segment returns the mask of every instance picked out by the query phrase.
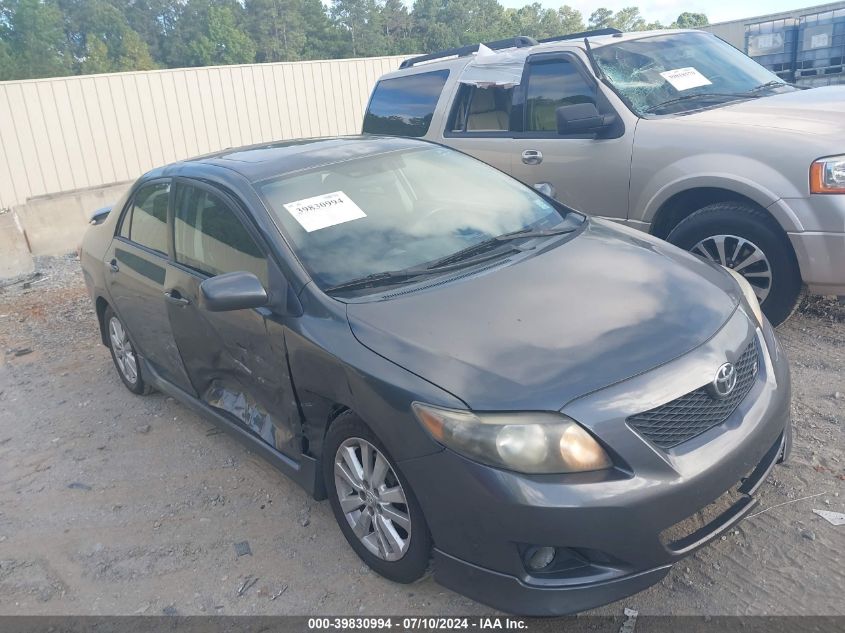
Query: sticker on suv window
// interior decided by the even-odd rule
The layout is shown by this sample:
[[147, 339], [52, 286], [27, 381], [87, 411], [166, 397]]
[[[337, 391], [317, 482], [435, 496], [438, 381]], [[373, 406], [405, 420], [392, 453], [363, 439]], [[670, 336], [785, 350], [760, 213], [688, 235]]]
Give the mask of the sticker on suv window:
[[311, 232], [344, 223], [349, 221], [366, 217], [365, 213], [342, 191], [334, 192], [283, 204], [284, 208], [292, 215], [307, 232]]
[[686, 67], [658, 73], [678, 91], [682, 91], [701, 86], [711, 85], [713, 83], [693, 67]]

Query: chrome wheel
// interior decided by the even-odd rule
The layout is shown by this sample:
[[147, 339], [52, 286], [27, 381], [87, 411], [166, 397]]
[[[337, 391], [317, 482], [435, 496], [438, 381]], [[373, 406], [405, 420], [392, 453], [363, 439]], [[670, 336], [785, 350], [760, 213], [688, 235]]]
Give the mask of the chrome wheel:
[[137, 383], [138, 375], [136, 357], [134, 350], [126, 332], [120, 321], [116, 316], [112, 316], [109, 322], [109, 339], [116, 363], [119, 370], [126, 381], [133, 385]]
[[341, 510], [354, 533], [368, 551], [382, 560], [396, 561], [402, 558], [408, 550], [411, 539], [411, 521], [406, 496], [398, 478], [385, 457], [378, 449], [366, 440], [352, 437], [346, 440], [338, 447], [334, 462], [334, 476], [337, 495]]
[[701, 240], [692, 248], [691, 252], [738, 272], [750, 283], [761, 304], [769, 294], [772, 284], [772, 271], [769, 261], [764, 253], [756, 244], [742, 237], [731, 235], [714, 235]]

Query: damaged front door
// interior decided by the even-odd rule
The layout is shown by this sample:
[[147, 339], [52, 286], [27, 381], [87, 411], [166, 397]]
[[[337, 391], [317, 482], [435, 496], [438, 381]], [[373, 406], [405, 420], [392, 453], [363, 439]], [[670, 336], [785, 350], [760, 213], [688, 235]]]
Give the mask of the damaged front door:
[[298, 413], [289, 374], [283, 337], [278, 327], [273, 329], [274, 336], [268, 335], [267, 320], [274, 315], [269, 307], [221, 312], [209, 312], [199, 306], [199, 285], [206, 278], [227, 272], [246, 271], [255, 274], [268, 291], [284, 284], [283, 278], [250, 228], [236, 203], [227, 194], [203, 183], [180, 179], [176, 185], [174, 204], [174, 232], [175, 262], [168, 267], [165, 284], [172, 330], [192, 383], [202, 401], [225, 414], [279, 451], [294, 457], [299, 456], [301, 436]]

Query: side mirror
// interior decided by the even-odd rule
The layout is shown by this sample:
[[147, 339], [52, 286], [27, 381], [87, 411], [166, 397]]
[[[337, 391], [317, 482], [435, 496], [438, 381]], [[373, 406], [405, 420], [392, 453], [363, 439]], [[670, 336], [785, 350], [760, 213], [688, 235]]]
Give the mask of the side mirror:
[[614, 115], [601, 115], [594, 103], [577, 103], [558, 107], [555, 112], [556, 116], [557, 132], [562, 135], [578, 133], [599, 132], [609, 127], [613, 123]]
[[267, 305], [269, 298], [267, 292], [259, 280], [254, 274], [247, 272], [233, 272], [223, 274], [207, 279], [200, 284], [200, 306], [211, 312], [218, 312], [257, 308]]

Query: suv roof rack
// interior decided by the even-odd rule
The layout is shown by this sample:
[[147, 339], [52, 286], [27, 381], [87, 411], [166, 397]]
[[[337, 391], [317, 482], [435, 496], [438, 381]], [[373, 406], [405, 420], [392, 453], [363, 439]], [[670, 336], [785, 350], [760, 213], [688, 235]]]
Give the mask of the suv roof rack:
[[596, 36], [607, 35], [620, 35], [624, 32], [615, 28], [610, 27], [606, 28], [585, 31], [547, 38], [539, 40], [538, 43], [543, 43], [579, 39]]
[[[604, 28], [568, 34], [537, 40], [528, 36], [518, 36], [483, 44], [493, 50], [499, 50], [507, 48], [523, 48], [533, 46], [542, 43], [580, 39], [593, 36], [622, 34], [622, 31], [615, 28]], [[412, 67], [419, 63], [452, 57], [463, 57], [478, 51], [479, 44], [457, 47], [411, 58], [404, 61], [400, 64], [400, 69]]]
[[[478, 51], [479, 45], [475, 44], [440, 51], [407, 59], [400, 64], [400, 69], [408, 68], [420, 63], [448, 57], [461, 57], [466, 56]], [[514, 47], [519, 48], [529, 47], [538, 44], [536, 39], [526, 36], [518, 36], [483, 44], [493, 50], [497, 50]]]

